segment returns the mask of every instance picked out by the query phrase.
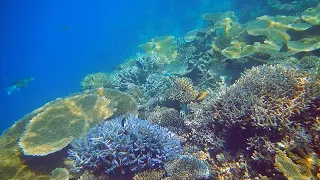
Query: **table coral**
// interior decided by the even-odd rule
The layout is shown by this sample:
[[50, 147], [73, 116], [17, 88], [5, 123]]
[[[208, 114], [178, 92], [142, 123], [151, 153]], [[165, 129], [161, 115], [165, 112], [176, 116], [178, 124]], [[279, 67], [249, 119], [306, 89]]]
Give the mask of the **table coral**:
[[99, 88], [94, 90], [88, 90], [77, 94], [71, 95], [65, 98], [61, 98], [49, 103], [43, 107], [43, 111], [31, 119], [26, 128], [25, 132], [22, 136], [19, 142], [19, 146], [26, 155], [39, 156], [44, 156], [58, 151], [65, 147], [76, 137], [78, 137], [86, 133], [89, 128], [110, 117], [113, 115], [125, 115], [137, 113], [137, 106], [133, 98], [130, 96], [117, 90]]

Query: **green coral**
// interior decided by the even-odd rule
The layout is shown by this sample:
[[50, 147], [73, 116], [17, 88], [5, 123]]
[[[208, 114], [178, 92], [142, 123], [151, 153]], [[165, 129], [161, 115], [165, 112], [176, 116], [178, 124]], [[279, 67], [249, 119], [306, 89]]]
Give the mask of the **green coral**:
[[81, 84], [82, 90], [95, 89], [95, 88], [108, 87], [112, 87], [111, 80], [108, 74], [101, 72], [97, 72], [99, 73], [91, 74], [87, 75], [81, 82]]

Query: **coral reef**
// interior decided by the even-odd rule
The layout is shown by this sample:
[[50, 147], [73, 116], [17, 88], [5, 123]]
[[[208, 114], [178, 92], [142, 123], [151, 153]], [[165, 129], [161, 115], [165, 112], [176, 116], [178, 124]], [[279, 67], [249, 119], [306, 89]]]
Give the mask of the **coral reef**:
[[87, 169], [95, 171], [97, 173], [103, 173], [107, 174], [111, 173], [128, 174], [134, 172], [138, 172], [146, 168], [156, 168], [162, 167], [163, 163], [178, 157], [182, 153], [180, 142], [176, 135], [166, 129], [147, 121], [138, 119], [134, 117], [130, 117], [125, 119], [119, 118], [104, 122], [98, 125], [89, 131], [86, 136], [73, 143], [73, 148], [68, 151], [70, 156], [78, 166], [74, 171], [79, 171], [83, 169]]
[[320, 132], [320, 108], [319, 11], [318, 0], [295, 1], [291, 0], [270, 0], [258, 2], [255, 6], [241, 2], [234, 1], [230, 7], [234, 6], [235, 11], [202, 14], [203, 26], [189, 32], [183, 37], [164, 36], [156, 37], [138, 47], [145, 51], [127, 59], [112, 71], [89, 74], [81, 82], [81, 92], [50, 102], [21, 119], [0, 137], [0, 179], [49, 179], [52, 171], [52, 179], [64, 179], [60, 175], [67, 174], [72, 179], [167, 179], [313, 179], [320, 178]]
[[84, 174], [80, 176], [81, 177], [77, 179], [80, 180], [120, 180], [122, 179], [112, 177], [107, 175], [96, 176], [92, 174], [88, 173], [90, 172], [85, 172]]

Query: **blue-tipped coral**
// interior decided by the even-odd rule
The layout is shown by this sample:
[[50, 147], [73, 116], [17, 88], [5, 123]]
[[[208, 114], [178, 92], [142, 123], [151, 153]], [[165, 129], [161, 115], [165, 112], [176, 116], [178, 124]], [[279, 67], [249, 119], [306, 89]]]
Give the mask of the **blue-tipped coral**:
[[122, 118], [118, 118], [108, 121], [103, 122], [89, 131], [85, 137], [79, 139], [73, 144], [73, 148], [68, 151], [69, 157], [75, 161], [76, 165], [75, 171], [79, 171], [83, 169], [87, 169], [92, 170], [96, 173], [103, 173], [107, 174], [112, 173], [126, 173], [137, 172], [143, 169], [152, 168], [157, 168], [162, 167], [167, 160], [173, 160], [182, 154], [182, 148], [177, 135], [156, 124], [152, 124], [148, 121], [139, 119], [131, 116], [126, 119]]

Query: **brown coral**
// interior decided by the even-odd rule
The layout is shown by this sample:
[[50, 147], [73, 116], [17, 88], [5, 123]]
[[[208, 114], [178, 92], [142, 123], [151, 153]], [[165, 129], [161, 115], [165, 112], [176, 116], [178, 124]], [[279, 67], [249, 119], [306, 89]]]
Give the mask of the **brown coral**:
[[172, 108], [162, 107], [158, 107], [149, 115], [148, 120], [149, 120], [158, 124], [165, 127], [171, 126], [172, 127], [176, 127], [180, 128], [184, 126], [184, 122], [180, 115], [178, 111]]
[[286, 68], [278, 66], [271, 66], [263, 65], [246, 71], [238, 81], [233, 85], [221, 90], [219, 95], [213, 101], [213, 112], [218, 119], [222, 119], [231, 123], [236, 121], [240, 121], [252, 119], [256, 125], [261, 126], [285, 127], [289, 122], [288, 118], [304, 109], [309, 101], [319, 93], [319, 89], [317, 87], [318, 81], [313, 77], [300, 73], [296, 70]]
[[194, 89], [191, 79], [184, 77], [180, 78], [171, 78], [172, 83], [171, 88], [167, 90], [167, 95], [169, 99], [176, 100], [180, 102], [181, 103], [188, 103], [195, 100], [198, 94], [198, 91]]
[[164, 177], [165, 173], [165, 171], [163, 170], [145, 170], [147, 171], [143, 171], [138, 173], [134, 175], [133, 180], [160, 180]]

